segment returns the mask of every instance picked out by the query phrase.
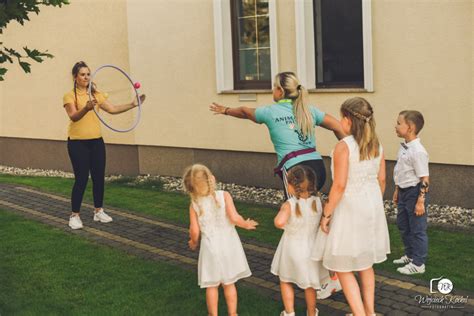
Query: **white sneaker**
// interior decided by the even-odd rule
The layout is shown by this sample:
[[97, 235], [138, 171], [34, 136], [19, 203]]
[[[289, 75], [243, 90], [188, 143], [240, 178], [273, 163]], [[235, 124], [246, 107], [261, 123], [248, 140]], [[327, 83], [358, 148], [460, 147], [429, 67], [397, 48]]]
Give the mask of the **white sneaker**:
[[105, 223], [112, 222], [113, 219], [108, 215], [105, 213], [103, 209], [102, 209], [99, 211], [94, 213], [94, 217], [93, 219], [94, 221], [98, 221], [102, 223]]
[[402, 274], [408, 275], [419, 274], [423, 274], [425, 271], [425, 266], [423, 263], [421, 266], [417, 266], [411, 262], [409, 263], [403, 267], [398, 268], [398, 269], [396, 270]]
[[332, 276], [334, 277], [329, 277], [322, 282], [321, 283], [321, 290], [320, 290], [316, 292], [317, 296], [317, 299], [325, 299], [329, 297], [334, 293], [343, 289], [336, 275]]
[[70, 228], [76, 230], [74, 229], [79, 229], [83, 228], [83, 224], [79, 216], [77, 215], [75, 216], [70, 216], [69, 223], [70, 224], [68, 224]]
[[290, 313], [286, 313], [286, 312], [284, 309], [280, 314], [280, 316], [295, 316], [295, 312]]
[[396, 264], [403, 264], [405, 265], [413, 261], [413, 260], [409, 258], [405, 255], [401, 257], [401, 258], [393, 260], [393, 263]]

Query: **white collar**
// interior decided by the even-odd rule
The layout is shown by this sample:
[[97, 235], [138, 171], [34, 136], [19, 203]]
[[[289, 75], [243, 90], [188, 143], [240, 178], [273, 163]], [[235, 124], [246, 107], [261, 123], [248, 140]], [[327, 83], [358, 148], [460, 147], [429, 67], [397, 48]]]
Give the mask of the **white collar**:
[[407, 143], [406, 141], [405, 141], [401, 143], [402, 147], [405, 147], [403, 148], [407, 149], [414, 146], [419, 143], [420, 143], [420, 137], [419, 139], [418, 137], [413, 140]]

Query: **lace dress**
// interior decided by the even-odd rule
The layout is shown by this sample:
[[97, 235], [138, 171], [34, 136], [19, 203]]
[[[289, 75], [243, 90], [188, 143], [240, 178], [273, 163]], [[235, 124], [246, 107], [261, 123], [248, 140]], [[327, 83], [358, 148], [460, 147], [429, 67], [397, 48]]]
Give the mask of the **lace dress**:
[[[343, 139], [349, 148], [349, 167], [346, 188], [340, 201], [335, 209], [330, 223], [329, 234], [319, 232], [313, 249], [311, 258], [322, 262], [327, 269], [340, 272], [359, 271], [369, 268], [375, 263], [379, 263], [385, 261], [390, 250], [389, 234], [384, 210], [383, 199], [378, 180], [382, 147], [380, 147], [380, 155], [374, 159], [359, 161], [359, 147], [353, 136], [349, 136]], [[334, 177], [334, 167], [332, 163], [331, 168]]]
[[[198, 283], [201, 288], [212, 287], [222, 284], [231, 284], [242, 278], [251, 276], [251, 274], [241, 242], [234, 225], [230, 222], [225, 210], [224, 191], [216, 191], [216, 198], [218, 202], [218, 207], [213, 196], [201, 197], [197, 202], [193, 202], [193, 207], [197, 214], [201, 233], [201, 239], [198, 263]], [[202, 210], [202, 214], [200, 216], [200, 210]]]

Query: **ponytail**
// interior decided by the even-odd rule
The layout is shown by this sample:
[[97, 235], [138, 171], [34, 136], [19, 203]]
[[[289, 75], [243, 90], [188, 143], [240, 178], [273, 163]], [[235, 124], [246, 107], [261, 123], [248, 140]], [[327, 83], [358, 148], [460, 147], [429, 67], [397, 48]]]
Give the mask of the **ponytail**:
[[308, 105], [307, 104], [307, 91], [299, 82], [296, 76], [293, 72], [282, 72], [277, 75], [275, 79], [275, 84], [284, 91], [284, 97], [292, 100], [293, 108], [293, 112], [297, 125], [304, 137], [311, 137], [314, 133], [314, 122], [312, 114]]
[[313, 135], [314, 131], [314, 127], [312, 114], [306, 102], [307, 98], [307, 90], [300, 85], [298, 85], [299, 89], [298, 89], [298, 96], [293, 102], [293, 110], [297, 125], [300, 127], [302, 133], [305, 137]]

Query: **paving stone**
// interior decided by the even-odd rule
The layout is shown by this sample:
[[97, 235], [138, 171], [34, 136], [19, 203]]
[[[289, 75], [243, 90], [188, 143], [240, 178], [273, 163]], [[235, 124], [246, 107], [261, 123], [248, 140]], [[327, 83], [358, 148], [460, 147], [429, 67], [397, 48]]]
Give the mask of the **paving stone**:
[[403, 310], [408, 307], [408, 305], [404, 303], [397, 302], [392, 305], [390, 306], [393, 308], [399, 310]]
[[409, 306], [403, 309], [403, 310], [409, 313], [417, 314], [421, 312], [422, 310], [423, 312], [423, 309], [419, 307], [411, 306]]
[[387, 306], [380, 305], [376, 305], [376, 308], [375, 309], [377, 313], [380, 313], [385, 314], [391, 311], [391, 308]]
[[396, 300], [396, 301], [405, 303], [407, 301], [407, 297], [399, 294], [394, 294], [390, 297], [392, 300]]
[[412, 291], [414, 290], [409, 290], [402, 288], [397, 288], [396, 290], [395, 288], [395, 293], [405, 296], [413, 296], [413, 298], [416, 294], [420, 294], [419, 293]]
[[376, 294], [377, 295], [378, 295], [384, 298], [389, 298], [393, 296], [394, 294], [393, 292], [385, 290], [379, 290], [375, 292]]
[[[437, 312], [428, 310], [425, 310], [418, 314], [420, 316], [436, 316], [441, 315]], [[447, 314], [443, 313], [443, 316]], [[462, 316], [462, 313], [461, 314]]]
[[385, 298], [381, 300], [376, 302], [378, 305], [387, 306], [391, 306], [397, 302], [393, 300], [388, 298]]
[[401, 310], [391, 310], [390, 312], [386, 313], [386, 316], [404, 316], [408, 315], [408, 313]]

